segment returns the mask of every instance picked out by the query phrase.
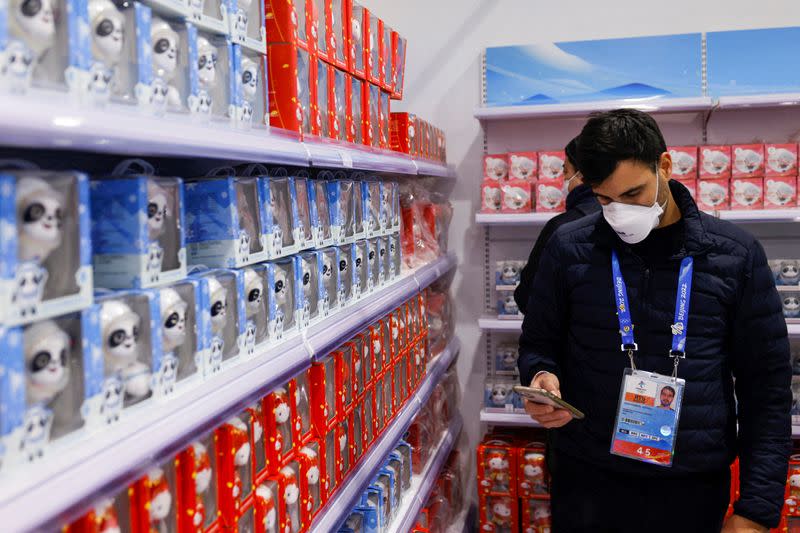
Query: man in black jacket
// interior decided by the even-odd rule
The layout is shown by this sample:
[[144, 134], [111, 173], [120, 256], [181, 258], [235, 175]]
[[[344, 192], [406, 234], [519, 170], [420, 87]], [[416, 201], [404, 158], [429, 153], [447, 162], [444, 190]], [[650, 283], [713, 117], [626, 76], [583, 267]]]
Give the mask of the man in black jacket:
[[[590, 118], [579, 137], [576, 160], [580, 171], [597, 196], [603, 210], [560, 228], [545, 248], [531, 294], [521, 336], [519, 366], [522, 382], [556, 393], [585, 413], [585, 420], [571, 420], [568, 411], [526, 402], [526, 410], [545, 427], [558, 428], [552, 491], [554, 532], [720, 532], [763, 532], [779, 523], [791, 445], [789, 345], [781, 305], [763, 248], [755, 238], [738, 227], [700, 212], [686, 188], [671, 179], [672, 162], [659, 128], [650, 116], [633, 110], [616, 110]], [[633, 363], [641, 370], [671, 376], [675, 367], [678, 378], [684, 379], [671, 466], [660, 466], [610, 453], [624, 373]], [[729, 498], [729, 466], [738, 453], [740, 464], [740, 495], [734, 506], [735, 514], [722, 525]], [[693, 265], [688, 305], [688, 321], [679, 321], [676, 306], [680, 268], [682, 288], [689, 263]], [[618, 304], [621, 285], [627, 288], [627, 306]], [[684, 346], [672, 344], [681, 332], [687, 334]], [[612, 253], [617, 255], [619, 270], [612, 277]], [[623, 321], [629, 313], [633, 328]]]
[[521, 313], [526, 313], [529, 294], [537, 271], [542, 253], [546, 244], [555, 231], [563, 225], [581, 218], [600, 209], [599, 205], [590, 187], [584, 184], [575, 164], [575, 150], [577, 145], [576, 138], [570, 141], [565, 148], [566, 159], [564, 167], [564, 172], [567, 177], [567, 185], [568, 195], [566, 199], [566, 210], [549, 220], [542, 229], [531, 252], [528, 260], [520, 275], [520, 282], [514, 292], [514, 298]]

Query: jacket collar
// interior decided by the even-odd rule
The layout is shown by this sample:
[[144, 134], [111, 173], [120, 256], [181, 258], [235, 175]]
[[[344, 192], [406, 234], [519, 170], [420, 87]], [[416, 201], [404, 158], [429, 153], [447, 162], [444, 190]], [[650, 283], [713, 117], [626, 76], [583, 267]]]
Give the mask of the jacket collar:
[[[673, 198], [681, 213], [685, 228], [685, 240], [683, 248], [679, 256], [695, 256], [705, 253], [714, 244], [707, 232], [701, 214], [695, 202], [687, 188], [675, 180], [670, 180], [669, 185]], [[597, 242], [611, 248], [622, 250], [630, 250], [630, 246], [623, 242], [613, 230], [601, 214], [595, 228]]]
[[580, 184], [570, 191], [566, 199], [566, 210], [578, 208], [586, 214], [595, 210], [596, 209], [586, 209], [599, 205], [590, 186], [585, 184]]

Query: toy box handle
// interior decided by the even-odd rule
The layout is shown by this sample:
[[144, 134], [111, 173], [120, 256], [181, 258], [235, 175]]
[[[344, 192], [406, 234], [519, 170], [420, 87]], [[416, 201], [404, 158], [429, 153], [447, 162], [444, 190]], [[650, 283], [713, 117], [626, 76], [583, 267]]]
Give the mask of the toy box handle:
[[136, 158], [123, 160], [115, 166], [112, 172], [112, 176], [122, 176], [136, 174], [142, 174], [150, 176], [155, 175], [155, 170], [152, 164], [142, 159]]
[[0, 159], [0, 170], [40, 170], [40, 167], [34, 163], [26, 160], [20, 159]]
[[249, 164], [238, 168], [242, 169], [239, 174], [246, 177], [259, 176], [269, 176], [269, 169], [265, 165], [258, 163]]
[[229, 166], [222, 166], [209, 170], [206, 175], [208, 177], [233, 177], [237, 174], [234, 168]]

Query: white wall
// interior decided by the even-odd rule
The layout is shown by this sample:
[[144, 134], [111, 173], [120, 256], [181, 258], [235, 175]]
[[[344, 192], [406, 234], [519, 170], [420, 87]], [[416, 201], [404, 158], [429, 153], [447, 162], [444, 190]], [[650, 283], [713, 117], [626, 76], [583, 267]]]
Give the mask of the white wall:
[[[480, 103], [480, 53], [485, 47], [547, 41], [563, 41], [800, 25], [800, 3], [796, 0], [769, 0], [761, 4], [742, 0], [673, 0], [669, 1], [615, 0], [556, 0], [547, 2], [542, 0], [362, 0], [364, 4], [409, 39], [406, 69], [405, 100], [393, 109], [412, 111], [446, 131], [449, 162], [457, 168], [459, 180], [451, 198], [456, 211], [450, 233], [450, 245], [459, 255], [461, 263], [453, 287], [458, 312], [457, 333], [463, 343], [458, 372], [463, 386], [462, 412], [472, 445], [479, 436], [478, 412], [482, 402], [485, 361], [484, 346], [475, 321], [483, 310], [483, 230], [474, 224], [474, 213], [479, 205], [477, 196], [484, 137], [479, 122], [472, 117], [473, 108]], [[527, 258], [529, 246], [516, 255]], [[564, 140], [559, 138], [554, 147], [563, 146]]]

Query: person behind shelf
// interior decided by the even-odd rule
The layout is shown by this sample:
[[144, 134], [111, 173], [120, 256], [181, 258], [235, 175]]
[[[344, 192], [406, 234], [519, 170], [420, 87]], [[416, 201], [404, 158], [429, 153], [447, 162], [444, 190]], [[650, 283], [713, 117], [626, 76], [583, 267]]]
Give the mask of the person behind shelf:
[[566, 210], [549, 220], [542, 229], [531, 251], [527, 262], [520, 274], [520, 281], [514, 292], [514, 298], [521, 313], [526, 313], [529, 293], [538, 268], [542, 252], [549, 239], [557, 229], [563, 225], [581, 218], [601, 209], [590, 187], [584, 184], [575, 164], [575, 157], [576, 137], [565, 146], [565, 155], [564, 174], [569, 177], [565, 183], [568, 193], [566, 200]]
[[[561, 533], [578, 531], [761, 532], [778, 525], [781, 516], [791, 442], [791, 371], [787, 330], [775, 284], [761, 244], [744, 229], [699, 211], [687, 188], [671, 179], [672, 161], [655, 119], [636, 110], [616, 110], [590, 117], [577, 140], [576, 164], [601, 204], [603, 211], [560, 227], [546, 245], [530, 295], [520, 338], [518, 363], [521, 383], [556, 393], [585, 413], [585, 420], [572, 420], [568, 411], [526, 401], [525, 408], [532, 418], [556, 433], [552, 479], [553, 530]], [[673, 463], [669, 468], [610, 454], [623, 373], [630, 364], [626, 349], [631, 348], [638, 369], [672, 375], [671, 341], [685, 330], [674, 324], [679, 267], [688, 255], [694, 259], [685, 346], [676, 375], [686, 381], [679, 412]], [[622, 347], [615, 288], [625, 281], [635, 341]], [[730, 498], [730, 466], [738, 452], [740, 469], [740, 493], [732, 516], [723, 522]], [[619, 277], [612, 278], [612, 249], [619, 256]]]
[[672, 406], [676, 393], [675, 389], [671, 386], [664, 386], [660, 392], [660, 403], [658, 408], [668, 410], [675, 410]]

